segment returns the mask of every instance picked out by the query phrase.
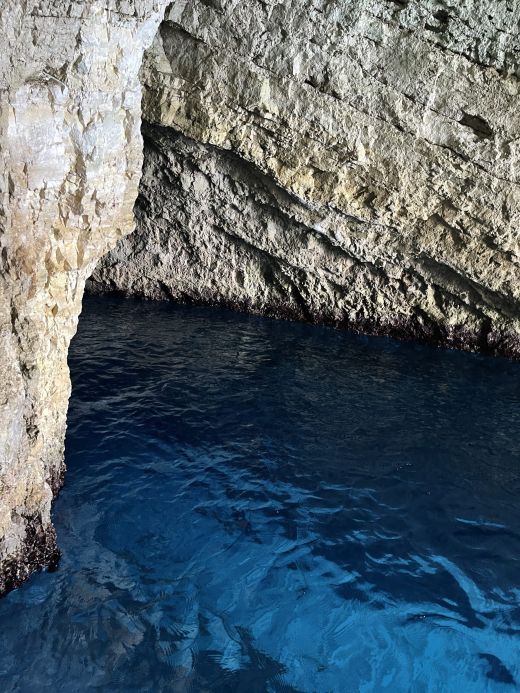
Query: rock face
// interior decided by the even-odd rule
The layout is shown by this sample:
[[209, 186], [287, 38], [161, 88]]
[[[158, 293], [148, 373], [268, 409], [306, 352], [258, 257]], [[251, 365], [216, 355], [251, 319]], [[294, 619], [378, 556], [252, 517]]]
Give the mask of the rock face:
[[75, 332], [85, 280], [101, 255], [134, 228], [133, 210], [142, 164], [142, 142], [140, 132], [141, 89], [138, 74], [144, 49], [151, 43], [167, 3], [151, 0], [3, 0], [0, 9], [2, 48], [0, 61], [0, 353], [0, 593], [18, 585], [34, 568], [52, 563], [58, 554], [50, 516], [51, 500], [63, 481], [63, 444], [70, 384], [66, 359], [69, 342]]
[[[519, 226], [520, 222], [519, 4], [514, 0], [467, 0], [453, 4], [442, 0], [175, 0], [157, 32], [167, 0], [2, 0], [0, 12], [0, 265], [0, 593], [19, 584], [35, 568], [52, 563], [58, 555], [49, 506], [63, 479], [63, 442], [70, 385], [65, 356], [76, 327], [85, 280], [103, 253], [120, 244], [96, 269], [92, 289], [224, 304], [264, 313], [343, 325], [369, 332], [389, 333], [520, 356]], [[133, 207], [142, 166], [140, 123], [141, 80], [145, 86], [146, 158], [138, 210], [138, 233], [124, 239], [134, 226]], [[139, 77], [141, 56], [155, 38]]]
[[409, 336], [461, 347], [520, 356], [519, 226], [520, 222], [520, 39], [520, 5], [512, 0], [450, 3], [435, 0], [277, 1], [180, 0], [170, 6], [144, 64], [146, 139], [145, 167], [137, 209], [138, 231], [126, 239], [97, 267], [90, 287], [95, 290], [225, 304], [268, 314], [290, 316], [346, 326], [368, 332]]

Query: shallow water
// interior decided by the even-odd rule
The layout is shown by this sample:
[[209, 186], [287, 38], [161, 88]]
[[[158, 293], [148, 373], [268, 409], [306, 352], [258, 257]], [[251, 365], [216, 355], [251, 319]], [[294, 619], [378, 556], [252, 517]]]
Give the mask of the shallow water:
[[361, 338], [328, 329], [259, 319], [206, 308], [181, 308], [159, 303], [89, 298], [70, 354], [73, 390], [67, 434], [67, 481], [53, 514], [63, 555], [58, 572], [37, 574], [25, 586], [0, 601], [0, 691], [174, 691], [182, 692], [511, 691], [520, 687], [520, 364], [380, 339]]

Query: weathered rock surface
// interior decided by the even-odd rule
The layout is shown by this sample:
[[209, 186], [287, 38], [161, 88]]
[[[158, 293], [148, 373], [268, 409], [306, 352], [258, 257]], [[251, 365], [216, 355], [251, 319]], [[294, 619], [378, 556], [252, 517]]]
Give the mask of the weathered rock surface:
[[360, 0], [348, 3], [319, 0], [254, 1], [248, 2], [181, 0], [171, 5], [144, 63], [145, 117], [148, 121], [145, 171], [138, 208], [138, 232], [122, 241], [95, 271], [91, 288], [232, 305], [261, 312], [345, 325], [365, 331], [417, 337], [468, 348], [520, 356], [519, 224], [520, 220], [519, 4], [511, 1], [449, 3], [431, 0]]
[[[63, 439], [70, 386], [66, 360], [68, 345], [75, 330], [85, 281], [100, 257], [121, 239], [118, 248], [98, 267], [91, 283], [95, 289], [225, 304], [265, 313], [345, 325], [370, 332], [392, 333], [519, 356], [520, 89], [520, 5], [512, 0], [468, 0], [453, 4], [438, 0], [178, 0], [171, 4], [139, 76], [142, 53], [156, 33], [167, 0], [3, 0], [0, 12], [0, 281], [0, 593], [20, 583], [34, 568], [54, 562], [57, 552], [49, 505], [63, 478]], [[141, 80], [145, 86], [147, 153], [138, 211], [139, 233], [124, 239], [134, 226], [132, 210], [142, 165], [140, 125]]]
[[34, 568], [52, 563], [58, 554], [50, 516], [51, 501], [63, 479], [63, 445], [70, 384], [66, 359], [69, 342], [75, 332], [85, 280], [100, 256], [134, 228], [133, 210], [142, 164], [140, 125], [141, 90], [138, 73], [144, 50], [152, 40], [167, 3], [153, 0], [3, 0], [0, 9], [1, 52], [0, 57], [0, 387], [0, 593], [19, 584]]

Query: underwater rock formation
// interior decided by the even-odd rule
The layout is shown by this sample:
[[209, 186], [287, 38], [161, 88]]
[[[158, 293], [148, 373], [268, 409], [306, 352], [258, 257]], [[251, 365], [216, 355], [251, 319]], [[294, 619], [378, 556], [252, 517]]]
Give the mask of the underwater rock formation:
[[140, 132], [141, 90], [138, 73], [144, 48], [153, 40], [166, 3], [155, 0], [34, 0], [30, 1], [6, 0], [0, 7], [2, 50], [0, 54], [0, 370], [0, 593], [18, 585], [36, 568], [56, 561], [57, 546], [50, 518], [51, 501], [63, 480], [63, 446], [70, 385], [67, 363], [68, 345], [76, 329], [85, 280], [101, 255], [134, 228], [133, 208], [142, 166], [142, 141]]
[[424, 339], [437, 343], [516, 356], [520, 355], [520, 302], [519, 261], [520, 186], [519, 41], [520, 6], [514, 2], [444, 3], [436, 1], [357, 0], [353, 3], [299, 0], [245, 3], [189, 1], [172, 3], [143, 65], [144, 101], [147, 145], [138, 211], [138, 231], [120, 244], [95, 270], [91, 289], [226, 305], [273, 315], [285, 315], [377, 333]]

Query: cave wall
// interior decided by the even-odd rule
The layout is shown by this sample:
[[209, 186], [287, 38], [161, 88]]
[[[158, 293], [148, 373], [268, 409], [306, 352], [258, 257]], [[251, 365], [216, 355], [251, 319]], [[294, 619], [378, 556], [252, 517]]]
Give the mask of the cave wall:
[[520, 5], [512, 1], [470, 0], [458, 3], [429, 0], [284, 1], [180, 0], [171, 5], [143, 65], [145, 136], [145, 165], [137, 211], [138, 230], [100, 262], [90, 284], [91, 289], [232, 306], [257, 312], [346, 326], [366, 332], [390, 334], [515, 356], [520, 356], [520, 297], [519, 264], [520, 179], [519, 41]]
[[58, 554], [50, 516], [51, 499], [62, 485], [64, 436], [70, 385], [67, 363], [68, 344], [76, 329], [85, 281], [101, 255], [134, 228], [133, 208], [142, 167], [142, 141], [140, 132], [141, 90], [138, 74], [144, 50], [152, 41], [166, 3], [155, 0], [4, 0], [0, 7], [0, 204], [0, 471], [0, 593], [20, 584], [35, 568], [52, 563]]
[[[22, 582], [33, 569], [54, 562], [58, 551], [50, 517], [51, 500], [63, 482], [63, 444], [70, 384], [65, 357], [77, 324], [85, 282], [101, 256], [119, 244], [96, 268], [90, 285], [94, 289], [227, 305], [263, 313], [344, 325], [369, 332], [392, 333], [518, 356], [520, 328], [518, 258], [520, 113], [518, 68], [520, 8], [513, 0], [468, 0], [454, 4], [430, 0], [177, 0], [165, 10], [167, 0], [3, 0], [0, 13], [0, 372], [0, 594]], [[133, 206], [143, 163], [140, 124], [141, 81], [144, 86], [146, 157], [137, 214], [138, 233], [127, 237], [134, 226]], [[153, 40], [140, 75], [141, 56]]]

